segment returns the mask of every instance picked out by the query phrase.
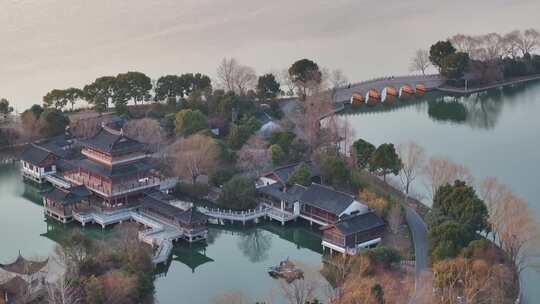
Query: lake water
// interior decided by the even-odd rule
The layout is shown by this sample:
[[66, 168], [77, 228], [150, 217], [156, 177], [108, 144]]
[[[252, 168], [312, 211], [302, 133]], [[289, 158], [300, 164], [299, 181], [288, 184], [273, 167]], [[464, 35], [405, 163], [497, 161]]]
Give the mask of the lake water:
[[409, 60], [417, 48], [426, 48], [436, 41], [461, 32], [473, 35], [492, 32], [506, 32], [533, 27], [540, 28], [540, 0], [463, 0], [443, 1], [421, 0], [338, 0], [334, 1], [320, 0], [219, 0], [114, 0], [0, 0], [0, 95], [11, 100], [19, 111], [41, 101], [42, 96], [54, 88], [80, 87], [100, 76], [113, 75], [130, 70], [139, 70], [155, 78], [169, 73], [202, 72], [214, 77], [217, 65], [223, 57], [236, 57], [241, 63], [254, 67], [259, 74], [286, 68], [299, 58], [311, 58], [324, 67], [342, 69], [352, 82], [369, 78], [408, 73]]
[[[428, 156], [445, 156], [469, 168], [478, 180], [488, 176], [498, 177], [499, 181], [510, 186], [516, 194], [527, 199], [532, 210], [540, 222], [540, 94], [540, 82], [517, 86], [501, 90], [494, 90], [466, 97], [444, 97], [437, 94], [429, 94], [423, 97], [405, 101], [397, 101], [394, 106], [379, 106], [375, 108], [366, 107], [345, 115], [358, 136], [377, 145], [387, 142], [398, 144], [412, 140], [424, 147]], [[537, 287], [540, 282], [540, 275], [528, 270], [524, 275], [524, 289], [527, 303], [539, 303], [530, 299], [540, 299], [540, 291]], [[426, 192], [422, 182], [417, 181], [415, 186], [418, 193]]]
[[[312, 279], [320, 282], [319, 296], [324, 297], [327, 284], [317, 271], [322, 267], [321, 240], [319, 233], [300, 223], [282, 227], [276, 224], [263, 223], [253, 227], [231, 226], [213, 226], [209, 232], [209, 238], [206, 245], [196, 244], [180, 244], [175, 247], [172, 259], [168, 265], [159, 267], [159, 273], [155, 282], [156, 290], [156, 299], [162, 304], [192, 303], [197, 304], [210, 303], [225, 295], [241, 293], [243, 297], [251, 302], [260, 301], [283, 303], [283, 291], [279, 282], [268, 275], [267, 268], [276, 265], [287, 257], [299, 264]], [[23, 183], [16, 166], [0, 166], [0, 231], [0, 263], [8, 263], [15, 259], [19, 251], [26, 257], [44, 257], [52, 253], [57, 241], [63, 237], [67, 231], [78, 226], [71, 224], [66, 226], [45, 220], [39, 190]], [[105, 238], [111, 229], [103, 231], [98, 226], [87, 226], [84, 233], [96, 238]]]

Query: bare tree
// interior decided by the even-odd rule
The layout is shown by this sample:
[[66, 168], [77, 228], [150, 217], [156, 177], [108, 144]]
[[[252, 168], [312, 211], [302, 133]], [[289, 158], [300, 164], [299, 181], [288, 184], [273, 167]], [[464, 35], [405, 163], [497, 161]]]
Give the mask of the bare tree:
[[226, 90], [234, 92], [238, 94], [245, 94], [247, 91], [255, 86], [257, 78], [254, 69], [250, 67], [242, 65], [234, 58], [224, 58], [221, 62], [217, 69], [217, 76], [220, 83]]
[[519, 42], [520, 32], [517, 30], [511, 32], [504, 35], [503, 38], [503, 44], [504, 52], [505, 56], [512, 57], [510, 58], [515, 58], [518, 56], [519, 50]]
[[346, 86], [349, 82], [349, 81], [347, 77], [342, 70], [338, 69], [334, 69], [330, 74], [329, 80], [333, 89], [335, 89]]
[[[53, 282], [46, 282], [48, 304], [70, 304], [83, 303], [83, 295], [82, 291], [78, 285], [68, 278], [77, 276], [76, 270], [73, 266], [72, 257], [71, 257], [65, 253], [61, 246], [56, 246], [53, 259], [62, 271], [55, 273], [56, 280]], [[50, 268], [49, 271], [53, 271]]]
[[420, 49], [415, 52], [415, 56], [411, 58], [411, 61], [409, 69], [412, 72], [416, 71], [420, 71], [424, 76], [427, 69], [431, 64], [428, 51], [421, 49]]
[[387, 218], [388, 223], [391, 231], [395, 234], [397, 234], [401, 225], [402, 221], [402, 212], [401, 205], [395, 202], [389, 211]]
[[249, 89], [253, 89], [256, 86], [257, 78], [255, 71], [252, 67], [244, 66], [240, 66], [237, 71], [236, 76], [236, 86], [237, 88], [236, 92], [241, 95], [245, 94]]
[[314, 95], [308, 96], [303, 104], [303, 112], [299, 122], [300, 128], [309, 145], [312, 149], [312, 151], [316, 149], [320, 143], [321, 127], [321, 118], [322, 118], [332, 113], [332, 107], [328, 93], [322, 92]]
[[488, 210], [489, 216], [489, 221], [492, 228], [491, 234], [494, 242], [496, 241], [497, 237], [497, 232], [495, 228], [500, 226], [505, 219], [505, 210], [503, 209], [505, 206], [505, 201], [509, 200], [513, 194], [510, 189], [506, 186], [499, 183], [496, 178], [492, 177], [487, 177], [483, 180], [482, 180], [479, 186], [479, 193], [480, 197], [485, 203]]
[[334, 299], [338, 299], [342, 297], [343, 286], [352, 270], [354, 262], [354, 258], [349, 255], [343, 254], [338, 254], [340, 255], [331, 256], [330, 259], [325, 262], [321, 271], [326, 280], [329, 281], [334, 288], [330, 288], [327, 292], [329, 298]]
[[434, 265], [434, 283], [438, 297], [440, 298], [441, 303], [454, 303], [457, 298], [462, 298], [464, 303], [509, 303], [511, 293], [507, 291], [512, 284], [512, 273], [508, 267], [502, 264], [491, 264], [491, 262], [484, 259], [470, 259], [459, 257], [454, 259], [444, 260]]
[[476, 56], [479, 60], [486, 62], [492, 62], [496, 60], [501, 59], [505, 53], [504, 42], [503, 37], [496, 33], [488, 33], [490, 34], [483, 35], [478, 37], [479, 44], [479, 48], [478, 52]]
[[304, 304], [309, 301], [313, 300], [314, 296], [319, 284], [313, 280], [307, 279], [298, 279], [290, 283], [283, 280], [281, 282], [281, 286], [284, 296], [286, 300], [289, 304]]
[[423, 148], [413, 141], [402, 144], [397, 145], [397, 152], [399, 156], [402, 161], [402, 167], [399, 175], [406, 194], [408, 195], [410, 191], [410, 187], [416, 178], [419, 172], [424, 168], [426, 159], [425, 158], [425, 153]]
[[164, 136], [162, 130], [158, 121], [154, 119], [146, 118], [141, 119], [131, 120], [124, 125], [123, 130], [127, 136], [139, 141], [143, 143], [152, 144], [158, 144], [162, 142]]
[[530, 54], [536, 48], [540, 46], [540, 32], [537, 30], [532, 28], [526, 30], [522, 33], [520, 33], [517, 39], [518, 48], [519, 48], [523, 56], [524, 55], [528, 53]]
[[70, 115], [70, 130], [74, 136], [86, 138], [95, 135], [98, 129], [104, 124], [111, 122], [114, 117], [109, 115], [97, 116], [91, 116], [92, 114], [86, 115], [82, 114], [79, 116]]
[[508, 187], [499, 183], [495, 178], [489, 177], [482, 181], [479, 191], [487, 206], [489, 214], [489, 220], [492, 230], [493, 238], [508, 255], [511, 260], [515, 265], [518, 273], [532, 266], [531, 260], [540, 256], [538, 246], [540, 239], [540, 228], [533, 217], [526, 201], [512, 193]]
[[452, 37], [449, 39], [454, 47], [458, 50], [458, 51], [467, 53], [471, 56], [474, 54], [478, 47], [478, 43], [479, 43], [477, 38], [468, 35], [460, 34], [456, 34], [456, 35]]
[[181, 138], [174, 143], [170, 148], [175, 161], [174, 170], [177, 175], [184, 178], [190, 178], [194, 185], [201, 174], [209, 174], [212, 170], [216, 168], [218, 162], [217, 158], [218, 154], [218, 149], [213, 139], [207, 136], [199, 134], [196, 134], [186, 138]]
[[48, 304], [70, 304], [83, 303], [83, 299], [82, 292], [79, 286], [68, 280], [63, 276], [55, 283], [48, 283], [47, 286]]
[[462, 180], [466, 182], [470, 185], [475, 181], [468, 168], [467, 168], [462, 165], [457, 164], [446, 158], [442, 157], [431, 157], [423, 168], [423, 173], [426, 178], [426, 186], [429, 191], [430, 196], [432, 199], [440, 186], [453, 183], [456, 180]]
[[214, 298], [213, 301], [214, 304], [246, 304], [250, 303], [246, 297], [241, 291], [237, 290], [229, 290]]
[[226, 90], [231, 91], [235, 91], [236, 87], [234, 77], [235, 72], [239, 65], [235, 58], [223, 58], [220, 64], [217, 69], [217, 76], [220, 83]]
[[279, 82], [282, 87], [286, 88], [285, 94], [289, 96], [293, 96], [295, 93], [295, 89], [296, 87], [294, 81], [292, 80], [290, 75], [288, 69], [283, 69], [285, 70], [280, 71], [278, 75], [279, 79]]
[[257, 135], [252, 135], [246, 143], [241, 149], [238, 153], [238, 165], [241, 169], [254, 172], [256, 176], [260, 176], [262, 172], [261, 171], [268, 167], [270, 163], [267, 153], [267, 148], [268, 144], [262, 137]]
[[[414, 287], [413, 276], [404, 276], [401, 269], [397, 269], [377, 268], [372, 275], [367, 275], [362, 273], [351, 275], [344, 285], [342, 297], [337, 301], [331, 302], [338, 304], [373, 304], [386, 303], [390, 304], [405, 303], [412, 303], [409, 298], [413, 295]], [[367, 267], [373, 267], [366, 264]]]

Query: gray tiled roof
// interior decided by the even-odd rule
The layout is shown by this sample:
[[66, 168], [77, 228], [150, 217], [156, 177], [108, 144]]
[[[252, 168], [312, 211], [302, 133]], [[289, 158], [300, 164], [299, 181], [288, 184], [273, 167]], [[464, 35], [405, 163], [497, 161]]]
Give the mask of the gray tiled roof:
[[91, 192], [84, 186], [79, 186], [68, 189], [70, 190], [60, 189], [55, 187], [51, 190], [43, 194], [44, 197], [53, 201], [64, 204], [64, 205], [77, 203], [91, 195]]
[[301, 185], [295, 184], [287, 189], [287, 192], [286, 192], [289, 198], [289, 201], [287, 202], [295, 202], [299, 201], [304, 192], [308, 189], [307, 188]]
[[[301, 162], [297, 162], [299, 163], [295, 163], [280, 167], [276, 168], [271, 172], [280, 178], [281, 181], [286, 183], [288, 180], [289, 176]], [[310, 161], [306, 161], [308, 162], [304, 162], [307, 166], [310, 172], [311, 178], [315, 177], [320, 176], [320, 173], [318, 168]]]
[[84, 140], [84, 144], [99, 150], [110, 153], [113, 152], [119, 152], [134, 149], [142, 149], [143, 145], [139, 142], [124, 135], [122, 132], [114, 133], [102, 127], [95, 136], [85, 141]]
[[354, 197], [348, 194], [341, 192], [335, 190], [329, 187], [320, 185], [320, 184], [313, 183], [300, 197], [300, 202], [304, 204], [308, 204], [335, 214], [338, 215], [345, 211], [355, 199]]
[[382, 219], [372, 212], [369, 212], [364, 214], [350, 216], [345, 218], [341, 220], [337, 223], [335, 225], [336, 228], [346, 235], [357, 233], [370, 230], [376, 228], [383, 227], [385, 224]]
[[74, 142], [70, 135], [63, 134], [58, 136], [50, 138], [37, 144], [42, 148], [53, 153], [61, 158], [66, 158], [69, 156], [71, 149], [70, 149]]
[[306, 191], [306, 187], [299, 185], [295, 185], [289, 188], [284, 192], [280, 184], [275, 182], [274, 184], [268, 185], [257, 189], [259, 192], [267, 195], [279, 200], [282, 200], [291, 203], [297, 202], [300, 198], [304, 191]]
[[192, 207], [192, 208], [189, 209], [177, 215], [176, 218], [179, 222], [187, 225], [190, 224], [204, 224], [208, 221], [208, 217], [204, 214], [203, 214]]
[[146, 193], [144, 197], [141, 200], [142, 206], [145, 208], [151, 209], [161, 214], [174, 217], [177, 220], [182, 224], [206, 223], [208, 218], [207, 216], [199, 212], [193, 208], [191, 208], [185, 211], [169, 203], [170, 199], [173, 198], [168, 195], [164, 194], [163, 196], [157, 192], [152, 192], [150, 193]]
[[21, 158], [24, 162], [25, 161], [34, 165], [38, 165], [46, 159], [46, 158], [52, 153], [34, 144], [32, 144], [22, 153]]
[[28, 260], [19, 253], [17, 259], [13, 262], [9, 264], [0, 264], [0, 268], [8, 272], [24, 275], [30, 275], [35, 273], [43, 269], [48, 263], [48, 259], [41, 261], [36, 261]]
[[125, 164], [109, 166], [103, 165], [88, 159], [84, 157], [84, 159], [75, 160], [71, 162], [72, 166], [83, 168], [90, 171], [103, 176], [113, 177], [117, 177], [126, 176], [134, 174], [138, 172], [145, 172], [150, 170], [154, 168], [154, 167], [149, 161], [145, 160], [138, 161], [134, 163]]

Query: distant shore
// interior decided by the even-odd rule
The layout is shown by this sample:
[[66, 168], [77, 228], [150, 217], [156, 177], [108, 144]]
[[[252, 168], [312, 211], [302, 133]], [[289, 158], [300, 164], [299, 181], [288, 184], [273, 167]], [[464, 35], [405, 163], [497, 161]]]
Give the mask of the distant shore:
[[481, 86], [476, 86], [465, 88], [443, 85], [437, 88], [437, 90], [443, 92], [448, 93], [452, 93], [467, 94], [476, 93], [496, 88], [523, 83], [540, 79], [540, 74], [536, 74], [538, 75], [534, 75], [519, 77], [512, 78], [497, 82]]

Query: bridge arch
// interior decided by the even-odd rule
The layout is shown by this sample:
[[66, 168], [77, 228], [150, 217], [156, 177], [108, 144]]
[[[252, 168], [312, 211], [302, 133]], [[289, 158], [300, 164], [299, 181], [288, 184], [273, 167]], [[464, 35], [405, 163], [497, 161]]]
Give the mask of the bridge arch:
[[387, 86], [383, 88], [381, 95], [381, 100], [384, 102], [392, 102], [396, 100], [399, 94], [399, 91], [393, 86]]
[[406, 98], [415, 94], [415, 88], [413, 88], [413, 86], [409, 84], [405, 84], [401, 86], [399, 90], [399, 97], [402, 98]]
[[426, 91], [426, 85], [423, 83], [417, 83], [415, 87], [417, 93], [425, 93]]
[[350, 101], [352, 105], [360, 105], [365, 103], [365, 99], [364, 94], [363, 96], [360, 92], [356, 92], [356, 91], [351, 94], [351, 98]]
[[373, 87], [371, 90], [370, 88], [366, 94], [366, 101], [369, 105], [373, 105], [378, 104], [381, 100], [381, 95], [377, 89], [373, 89]]

